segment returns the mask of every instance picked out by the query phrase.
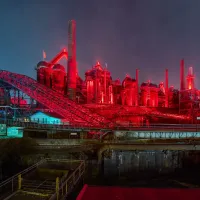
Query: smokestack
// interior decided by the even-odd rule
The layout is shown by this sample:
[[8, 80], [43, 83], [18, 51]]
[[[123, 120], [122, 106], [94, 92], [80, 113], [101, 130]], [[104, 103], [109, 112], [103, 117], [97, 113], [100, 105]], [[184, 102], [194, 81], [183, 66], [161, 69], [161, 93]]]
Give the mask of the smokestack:
[[70, 20], [68, 24], [68, 58], [67, 81], [67, 90], [68, 96], [71, 100], [75, 100], [76, 98], [76, 78], [77, 74], [76, 63], [76, 24], [75, 20]]
[[189, 75], [193, 75], [193, 67], [189, 67], [188, 74]]
[[184, 59], [182, 59], [180, 63], [180, 91], [181, 91], [185, 90], [185, 81], [184, 66]]
[[166, 69], [165, 72], [165, 107], [166, 107], [170, 106], [168, 104], [168, 98], [169, 100], [168, 95], [168, 69]]
[[194, 87], [194, 80], [193, 67], [189, 67], [188, 72], [187, 79], [186, 77], [187, 81], [187, 87], [186, 85], [187, 89], [191, 90], [192, 89], [193, 91]]
[[138, 106], [138, 101], [139, 93], [138, 95], [139, 91], [139, 71], [140, 70], [136, 69], [136, 102], [135, 106]]

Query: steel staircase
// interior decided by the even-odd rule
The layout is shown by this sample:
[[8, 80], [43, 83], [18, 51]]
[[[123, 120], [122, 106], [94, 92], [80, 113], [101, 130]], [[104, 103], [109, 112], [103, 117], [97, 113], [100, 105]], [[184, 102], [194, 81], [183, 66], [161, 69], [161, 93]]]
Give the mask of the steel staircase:
[[54, 112], [58, 114], [66, 119], [69, 119], [71, 123], [77, 124], [77, 121], [81, 121], [84, 122], [84, 125], [89, 126], [106, 127], [104, 128], [113, 126], [113, 123], [112, 123], [105, 118], [104, 117], [92, 112], [87, 108], [81, 105], [79, 105], [53, 90], [41, 84], [40, 84], [35, 80], [27, 76], [2, 70], [0, 72], [0, 79], [5, 82], [15, 87], [25, 93], [29, 96], [50, 109]]

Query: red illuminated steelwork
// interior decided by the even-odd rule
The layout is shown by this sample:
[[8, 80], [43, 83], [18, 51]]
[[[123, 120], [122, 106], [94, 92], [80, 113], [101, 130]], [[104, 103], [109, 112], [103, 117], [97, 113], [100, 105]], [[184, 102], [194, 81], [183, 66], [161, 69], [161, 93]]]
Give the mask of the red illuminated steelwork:
[[114, 102], [113, 91], [113, 87], [111, 78], [110, 73], [106, 68], [104, 70], [102, 67], [100, 63], [98, 61], [95, 66], [90, 70], [88, 70], [85, 74], [86, 83], [87, 91], [86, 90], [87, 96], [87, 103], [106, 104], [113, 104]]
[[59, 64], [57, 64], [53, 66], [52, 69], [52, 89], [53, 89], [64, 94], [64, 90], [66, 86], [66, 74], [65, 67]]
[[138, 106], [138, 102], [139, 94], [138, 95], [139, 91], [139, 71], [140, 70], [136, 69], [136, 93], [135, 102], [135, 106]]
[[[0, 73], [0, 78], [6, 82], [21, 90], [39, 103], [44, 105], [54, 112], [63, 116], [72, 123], [77, 124], [84, 121], [88, 125], [106, 127], [111, 122], [103, 117], [110, 115], [109, 119], [115, 119], [123, 123], [134, 123], [141, 124], [150, 122], [152, 118], [157, 121], [161, 118], [176, 119], [189, 119], [186, 114], [183, 116], [175, 114], [170, 114], [172, 107], [174, 112], [177, 112], [178, 106], [182, 105], [179, 98], [180, 91], [168, 87], [168, 70], [165, 71], [165, 85], [162, 81], [159, 86], [149, 81], [145, 83], [139, 84], [139, 70], [136, 69], [135, 79], [128, 75], [126, 77], [121, 84], [120, 80], [113, 80], [110, 72], [106, 67], [102, 67], [99, 61], [89, 70], [85, 74], [85, 80], [82, 80], [78, 75], [76, 63], [76, 24], [74, 20], [70, 20], [68, 30], [68, 50], [64, 49], [60, 52], [49, 62], [43, 61], [39, 62], [37, 66], [37, 81], [23, 75], [2, 71]], [[191, 101], [192, 94], [196, 102], [200, 103], [200, 92], [196, 88], [193, 94], [190, 90], [182, 92], [181, 99], [186, 105], [185, 100], [190, 101], [187, 105], [193, 105]], [[185, 90], [184, 60], [180, 61], [180, 90]], [[192, 68], [190, 68], [187, 78], [187, 90], [194, 89], [194, 77]], [[57, 63], [63, 58], [69, 59], [67, 68]], [[94, 112], [100, 113], [101, 111], [102, 117]], [[156, 107], [166, 107], [164, 109]], [[85, 104], [83, 107], [79, 104]]]
[[167, 101], [169, 101], [169, 97], [168, 94], [169, 96], [168, 91], [168, 69], [166, 69], [165, 74], [165, 107], [168, 107], [169, 106], [169, 102]]
[[194, 81], [193, 68], [191, 67], [189, 67], [188, 74], [186, 80], [187, 78], [187, 89], [190, 90], [194, 90]]
[[67, 81], [67, 89], [68, 97], [72, 100], [76, 100], [76, 80], [77, 76], [76, 57], [76, 24], [75, 20], [70, 20], [68, 26], [68, 64]]
[[143, 106], [152, 107], [158, 107], [158, 91], [159, 89], [157, 85], [152, 83], [149, 81], [146, 83], [142, 83], [141, 86], [141, 102]]
[[180, 89], [181, 91], [185, 90], [185, 78], [184, 67], [185, 69], [184, 59], [182, 59], [180, 63]]
[[56, 64], [63, 58], [69, 59], [68, 58], [68, 53], [66, 49], [65, 48], [61, 50], [62, 51], [58, 53], [49, 63], [48, 67], [52, 68], [55, 64]]
[[127, 75], [123, 82], [122, 83], [122, 88], [123, 86], [121, 93], [122, 105], [132, 106], [136, 106], [137, 98], [137, 82], [136, 80], [131, 78], [131, 77]]
[[31, 78], [24, 75], [19, 74], [1, 70], [0, 73], [0, 78], [1, 80], [10, 84], [14, 86], [18, 89], [22, 91], [35, 100], [44, 105], [54, 112], [68, 120], [73, 124], [78, 124], [84, 126], [90, 126], [92, 125], [98, 127], [112, 127], [113, 125], [114, 124], [102, 116], [99, 115], [80, 105], [79, 105], [65, 97], [61, 94], [40, 84], [38, 84], [38, 82]]
[[19, 105], [21, 107], [27, 106], [28, 105], [26, 100], [18, 97], [12, 97], [11, 99], [11, 103], [14, 105]]
[[[66, 49], [62, 49], [50, 62], [42, 61], [38, 63], [37, 68], [37, 81], [42, 84], [48, 87], [52, 88], [52, 86], [55, 90], [55, 88], [59, 88], [58, 91], [63, 90], [61, 91], [65, 90], [62, 88], [61, 90], [61, 86], [57, 87], [58, 86], [54, 87], [55, 86], [55, 82], [58, 82], [62, 81], [66, 82], [67, 81], [62, 79], [64, 78], [62, 77], [63, 73], [61, 73], [57, 72], [61, 70], [58, 70], [58, 67], [56, 67], [54, 68], [54, 64], [55, 65], [63, 58], [68, 58], [68, 54]], [[62, 76], [60, 77], [62, 80], [59, 80], [59, 73]], [[66, 78], [66, 73], [65, 75], [64, 75], [66, 80]], [[54, 69], [52, 68], [56, 69], [57, 70], [52, 70]], [[55, 76], [57, 76], [58, 74], [58, 77]], [[64, 87], [66, 87], [65, 85]], [[57, 81], [56, 80], [57, 78]]]
[[102, 103], [108, 102], [107, 101], [107, 75], [106, 71], [107, 71], [105, 67], [104, 72], [104, 92], [102, 96]]

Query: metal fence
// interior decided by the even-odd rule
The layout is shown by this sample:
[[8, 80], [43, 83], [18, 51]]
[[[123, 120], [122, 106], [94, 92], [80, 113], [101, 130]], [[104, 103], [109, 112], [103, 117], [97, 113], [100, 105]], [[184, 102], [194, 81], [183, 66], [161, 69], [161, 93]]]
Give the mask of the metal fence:
[[[25, 193], [29, 194], [30, 193], [34, 195], [36, 193], [40, 193], [44, 195], [49, 196], [51, 200], [57, 199], [57, 196], [59, 200], [60, 199], [67, 197], [69, 194], [74, 188], [83, 175], [85, 171], [85, 161], [81, 160], [73, 160], [73, 162], [78, 162], [79, 164], [73, 172], [69, 175], [70, 174], [65, 174], [61, 179], [57, 178], [55, 181], [51, 180], [39, 181], [41, 180], [34, 180], [28, 179], [28, 173], [32, 172], [34, 170], [40, 165], [46, 162], [72, 162], [72, 160], [61, 159], [57, 160], [53, 159], [44, 159], [29, 168], [28, 168], [23, 171], [0, 183], [0, 200], [3, 200], [8, 197], [14, 194], [22, 189]], [[18, 180], [21, 179], [20, 181]]]
[[2, 200], [9, 196], [10, 195], [18, 189], [18, 179], [19, 175], [23, 176], [29, 173], [43, 163], [47, 161], [45, 160], [41, 160], [41, 161], [35, 164], [19, 173], [0, 183], [0, 200]]
[[160, 124], [140, 125], [135, 124], [121, 125], [115, 125], [114, 127], [110, 128], [105, 128], [98, 126], [89, 126], [81, 123], [70, 125], [71, 124], [67, 125], [65, 123], [61, 124], [42, 124], [34, 122], [28, 121], [30, 122], [25, 122], [17, 120], [9, 119], [0, 119], [0, 123], [2, 124], [6, 124], [9, 126], [17, 126], [32, 129], [41, 129], [68, 130], [75, 130], [79, 131], [84, 130], [101, 130], [105, 131], [122, 130], [173, 130], [175, 131], [180, 130], [199, 131], [200, 131], [200, 124]]
[[63, 177], [62, 178], [59, 183], [59, 185], [56, 189], [55, 195], [54, 193], [49, 200], [64, 199], [70, 194], [76, 185], [81, 179], [83, 175], [85, 172], [85, 162], [83, 161], [81, 161], [81, 163], [73, 172], [68, 178], [67, 175]]

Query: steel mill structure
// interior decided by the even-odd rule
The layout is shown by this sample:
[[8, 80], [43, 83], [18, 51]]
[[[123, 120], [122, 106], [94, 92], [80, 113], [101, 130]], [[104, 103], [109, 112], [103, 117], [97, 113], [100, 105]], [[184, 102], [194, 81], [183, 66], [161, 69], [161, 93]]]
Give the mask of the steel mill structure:
[[[52, 113], [56, 113], [66, 120], [73, 124], [84, 124], [88, 126], [108, 127], [112, 127], [116, 125], [127, 126], [127, 125], [138, 126], [151, 123], [198, 123], [197, 119], [200, 109], [200, 91], [195, 88], [195, 78], [192, 67], [189, 67], [188, 73], [185, 78], [185, 68], [184, 59], [180, 63], [180, 88], [179, 90], [169, 86], [168, 75], [168, 69], [165, 70], [165, 81], [158, 84], [149, 81], [145, 82], [141, 82], [139, 78], [139, 69], [136, 69], [135, 77], [126, 76], [122, 82], [119, 80], [113, 80], [110, 72], [107, 67], [102, 65], [98, 62], [89, 70], [85, 72], [85, 77], [83, 80], [77, 72], [76, 59], [76, 21], [70, 20], [68, 27], [68, 49], [63, 49], [50, 61], [42, 61], [38, 63], [36, 68], [37, 76], [37, 81], [27, 76], [2, 70], [0, 73], [0, 100], [1, 116], [8, 117], [17, 110], [20, 110], [20, 113], [28, 115], [27, 111], [34, 112], [37, 110], [44, 110]], [[67, 58], [67, 68], [58, 62], [63, 58]], [[27, 96], [31, 98], [26, 99]]]

